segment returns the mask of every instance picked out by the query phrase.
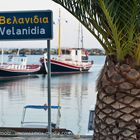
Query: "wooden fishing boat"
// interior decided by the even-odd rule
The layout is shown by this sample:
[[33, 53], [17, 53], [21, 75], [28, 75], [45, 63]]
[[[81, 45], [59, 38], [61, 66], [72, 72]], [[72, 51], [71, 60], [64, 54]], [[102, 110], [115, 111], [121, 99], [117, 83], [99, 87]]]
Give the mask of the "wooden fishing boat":
[[[88, 53], [85, 48], [84, 50], [83, 43], [83, 35], [82, 26], [81, 29], [81, 43], [82, 47], [80, 49], [79, 45], [79, 41], [80, 39], [78, 37], [78, 47], [76, 48], [72, 48], [62, 49], [60, 43], [60, 25], [60, 10], [59, 12], [59, 24], [58, 41], [58, 53], [57, 57], [53, 58], [50, 60], [51, 66], [51, 74], [67, 74], [87, 72], [89, 71], [93, 64], [93, 61], [89, 61], [88, 58]], [[42, 65], [41, 69], [41, 73], [47, 73], [47, 65], [48, 61], [46, 56], [45, 54], [44, 58], [41, 58], [40, 61]]]
[[0, 68], [0, 79], [9, 79], [13, 78], [22, 77], [28, 76], [32, 74], [36, 73], [40, 70], [41, 66], [40, 65], [28, 64], [27, 63], [27, 56], [23, 55], [10, 55], [7, 63], [1, 63]]
[[[61, 53], [62, 52], [60, 56], [52, 58], [51, 61], [51, 73], [54, 74], [64, 74], [77, 73], [88, 72], [91, 68], [93, 64], [93, 61], [89, 61], [88, 59], [88, 55], [86, 51], [84, 50], [86, 49], [78, 48], [73, 48], [69, 49], [61, 49]], [[41, 73], [47, 73], [47, 58], [41, 58], [40, 61], [42, 65], [41, 71], [43, 72]]]

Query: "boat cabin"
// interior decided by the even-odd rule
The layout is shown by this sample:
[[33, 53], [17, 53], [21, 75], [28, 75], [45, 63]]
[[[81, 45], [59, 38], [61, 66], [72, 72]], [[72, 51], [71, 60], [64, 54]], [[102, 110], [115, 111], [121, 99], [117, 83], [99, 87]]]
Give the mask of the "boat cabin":
[[9, 56], [8, 62], [13, 64], [22, 65], [27, 65], [27, 57], [24, 55], [9, 55], [8, 58]]
[[72, 61], [83, 62], [88, 61], [88, 54], [86, 50], [81, 48], [72, 48], [70, 49], [61, 49], [61, 55], [59, 56], [60, 58], [65, 60], [68, 61]]

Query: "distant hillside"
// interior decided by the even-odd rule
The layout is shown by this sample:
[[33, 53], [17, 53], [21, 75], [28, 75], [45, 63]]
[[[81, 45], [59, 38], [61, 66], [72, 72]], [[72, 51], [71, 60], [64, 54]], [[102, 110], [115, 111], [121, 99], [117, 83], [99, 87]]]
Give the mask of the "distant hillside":
[[[19, 52], [20, 54], [33, 55], [43, 55], [46, 51], [47, 53], [47, 51], [46, 47], [45, 49], [29, 49], [25, 48], [27, 49], [20, 49]], [[97, 49], [93, 48], [95, 49], [91, 48], [93, 49], [86, 49], [89, 55], [105, 55], [105, 52], [103, 50], [99, 49], [95, 48]], [[16, 54], [18, 51], [18, 49], [7, 49], [9, 50], [4, 50], [4, 54]], [[51, 50], [51, 54], [53, 55], [57, 54], [57, 49], [52, 48]], [[0, 52], [1, 54], [1, 49]]]
[[105, 54], [104, 50], [99, 49], [95, 48], [93, 49], [87, 49], [87, 50], [89, 53], [89, 55], [105, 55]]

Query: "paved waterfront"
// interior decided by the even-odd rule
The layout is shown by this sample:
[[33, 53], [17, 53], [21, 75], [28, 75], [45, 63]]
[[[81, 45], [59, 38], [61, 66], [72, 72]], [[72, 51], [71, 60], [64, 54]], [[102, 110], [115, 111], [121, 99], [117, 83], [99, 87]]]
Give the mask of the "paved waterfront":
[[42, 137], [35, 136], [37, 137], [32, 136], [28, 137], [27, 136], [25, 137], [0, 137], [0, 140], [77, 140], [75, 139], [79, 140], [77, 139], [82, 140], [92, 140], [92, 137], [79, 137], [81, 138], [77, 137], [54, 137], [50, 138], [43, 136], [45, 137], [40, 136]]

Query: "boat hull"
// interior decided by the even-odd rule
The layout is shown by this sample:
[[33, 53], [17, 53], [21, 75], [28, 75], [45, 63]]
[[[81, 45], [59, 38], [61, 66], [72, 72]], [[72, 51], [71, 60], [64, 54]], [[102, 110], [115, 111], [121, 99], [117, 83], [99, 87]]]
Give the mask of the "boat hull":
[[[64, 62], [62, 62], [55, 60], [51, 60], [51, 74], [68, 74], [72, 73], [70, 74], [75, 73], [77, 73], [88, 72], [89, 70], [92, 66], [92, 64], [89, 64], [84, 66], [80, 65], [82, 66], [78, 65], [77, 66], [75, 65]], [[42, 62], [41, 72], [43, 73], [47, 73], [47, 70], [45, 66], [46, 64], [47, 66], [47, 60], [45, 65], [44, 62]]]
[[40, 66], [38, 65], [34, 66], [36, 65], [30, 66], [29, 65], [27, 66], [31, 68], [27, 69], [9, 69], [8, 66], [5, 65], [5, 66], [0, 67], [0, 79], [10, 79], [20, 77], [26, 77], [32, 75], [30, 74], [35, 74], [40, 70]]

